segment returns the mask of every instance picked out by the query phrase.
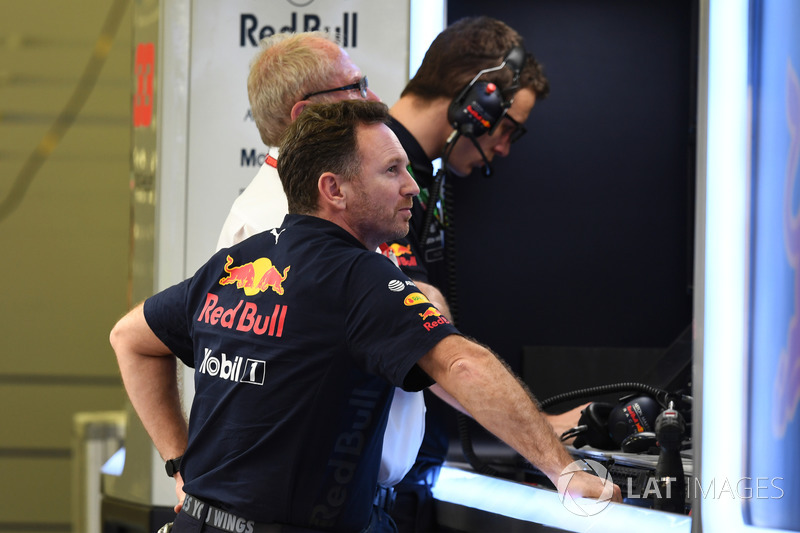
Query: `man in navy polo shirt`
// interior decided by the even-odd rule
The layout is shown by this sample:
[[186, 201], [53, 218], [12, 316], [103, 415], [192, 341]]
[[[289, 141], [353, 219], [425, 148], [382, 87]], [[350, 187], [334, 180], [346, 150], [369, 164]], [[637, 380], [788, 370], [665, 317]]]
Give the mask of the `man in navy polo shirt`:
[[[389, 517], [372, 505], [392, 387], [418, 391], [436, 381], [478, 421], [525, 456], [556, 483], [562, 470], [573, 462], [527, 392], [492, 352], [462, 336], [390, 260], [372, 251], [381, 243], [406, 233], [417, 185], [406, 170], [407, 156], [387, 125], [388, 109], [378, 102], [353, 101], [309, 106], [283, 136], [278, 168], [290, 208], [282, 225], [215, 254], [193, 277], [150, 298], [119, 321], [110, 336], [130, 400], [163, 458], [183, 457], [180, 469], [186, 499], [172, 531], [324, 531], [378, 531], [393, 527]], [[175, 375], [177, 358], [195, 368], [195, 392], [188, 427], [182, 416]], [[571, 493], [596, 497], [611, 490], [598, 477], [576, 472], [569, 485]], [[621, 501], [619, 487], [613, 487], [614, 500]]]

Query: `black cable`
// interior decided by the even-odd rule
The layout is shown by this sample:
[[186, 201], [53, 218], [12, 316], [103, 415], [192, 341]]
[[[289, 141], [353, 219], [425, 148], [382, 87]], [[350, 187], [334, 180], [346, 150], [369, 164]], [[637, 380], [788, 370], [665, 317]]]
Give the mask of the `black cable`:
[[569, 429], [562, 433], [560, 438], [562, 442], [569, 439], [569, 438], [576, 437], [589, 429], [589, 426], [584, 424], [585, 425], [579, 425]]
[[439, 200], [439, 193], [445, 172], [443, 166], [436, 174], [429, 189], [429, 193], [426, 205], [425, 216], [423, 222], [423, 228], [419, 244], [422, 256], [425, 257], [427, 246], [427, 241], [430, 234], [430, 229], [432, 225], [437, 203]]
[[498, 471], [481, 460], [477, 455], [474, 450], [468, 424], [469, 424], [469, 417], [459, 412], [457, 415], [457, 426], [463, 453], [468, 463], [475, 471], [485, 475], [496, 476], [501, 475]]
[[447, 179], [444, 183], [443, 211], [445, 227], [445, 239], [444, 243], [445, 249], [448, 286], [448, 302], [453, 324], [457, 324], [458, 316], [458, 301], [457, 278], [456, 263], [457, 265], [456, 250], [456, 240], [455, 221], [456, 217], [455, 200], [455, 187], [452, 179]]
[[[593, 387], [586, 388], [568, 392], [557, 395], [540, 402], [540, 408], [543, 410], [556, 404], [575, 399], [615, 392], [642, 392], [650, 395], [654, 398], [665, 408], [669, 401], [673, 396], [671, 393], [646, 384], [631, 382], [620, 383]], [[686, 401], [689, 397], [684, 396], [680, 399]]]
[[[444, 207], [443, 211], [445, 228], [445, 238], [444, 242], [446, 259], [448, 287], [447, 298], [453, 325], [457, 323], [458, 308], [456, 266], [455, 197], [453, 181], [447, 179], [444, 183], [445, 191], [443, 201]], [[458, 411], [457, 415], [457, 426], [463, 454], [467, 461], [474, 470], [484, 475], [499, 476], [499, 472], [481, 460], [474, 451], [469, 425], [469, 417]]]
[[448, 164], [450, 155], [461, 133], [454, 132], [453, 136], [449, 138], [442, 152], [441, 159], [441, 166], [434, 177], [429, 189], [428, 199], [425, 208], [425, 216], [422, 228], [422, 232], [419, 243], [421, 255], [424, 257], [427, 249], [427, 240], [430, 234], [430, 230], [435, 213], [437, 203], [439, 199], [442, 184], [448, 171]]
[[492, 176], [493, 170], [490, 162], [483, 151], [483, 150], [479, 143], [475, 137], [471, 135], [467, 136], [479, 153], [484, 162], [484, 165], [482, 169], [484, 177], [488, 178]]
[[[653, 397], [665, 408], [670, 401], [677, 399], [683, 402], [691, 403], [692, 397], [682, 395], [678, 398], [674, 395], [661, 389], [645, 384], [633, 382], [623, 382], [621, 383], [598, 386], [575, 390], [557, 395], [540, 402], [540, 408], [543, 410], [556, 404], [575, 399], [615, 392], [626, 392], [631, 393], [636, 392], [645, 393]], [[498, 471], [481, 460], [474, 451], [469, 433], [468, 418], [459, 412], [457, 419], [459, 435], [461, 440], [462, 450], [465, 457], [474, 470], [482, 474], [496, 476], [501, 475]], [[581, 427], [579, 426], [566, 432], [573, 432], [577, 435]], [[562, 434], [562, 440], [566, 439]]]
[[[447, 142], [441, 156], [441, 165], [430, 186], [422, 232], [419, 244], [423, 257], [426, 251], [428, 239], [441, 189], [444, 183], [445, 192], [443, 200], [442, 221], [445, 229], [444, 248], [447, 272], [447, 298], [451, 316], [451, 322], [455, 325], [457, 321], [457, 287], [455, 266], [456, 262], [455, 229], [454, 187], [451, 180], [447, 179], [449, 156], [461, 133], [456, 132]], [[482, 461], [477, 455], [474, 450], [469, 429], [469, 418], [460, 412], [456, 414], [458, 432], [464, 456], [472, 468], [476, 471], [486, 475], [498, 476], [499, 472]]]

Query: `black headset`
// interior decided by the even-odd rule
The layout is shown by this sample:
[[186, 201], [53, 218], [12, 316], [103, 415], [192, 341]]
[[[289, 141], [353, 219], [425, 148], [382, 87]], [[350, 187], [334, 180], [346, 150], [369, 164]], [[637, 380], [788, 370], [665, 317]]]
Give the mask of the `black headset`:
[[[526, 52], [523, 46], [517, 44], [506, 55], [500, 65], [481, 70], [451, 103], [448, 109], [448, 120], [454, 130], [447, 140], [441, 155], [441, 166], [430, 187], [429, 206], [435, 206], [439, 199], [440, 190], [445, 174], [449, 171], [448, 164], [449, 156], [458, 138], [463, 135], [470, 139], [485, 162], [483, 169], [485, 178], [491, 176], [492, 170], [490, 163], [476, 139], [488, 131], [491, 134], [506, 114], [513, 101], [513, 97], [507, 99], [503, 93], [508, 93], [519, 86], [519, 78], [526, 59]], [[484, 74], [500, 70], [506, 67], [513, 71], [513, 79], [511, 85], [503, 91], [493, 83], [477, 81]], [[419, 242], [424, 252], [435, 209], [432, 207], [427, 209], [422, 227], [423, 231]]]
[[[583, 409], [577, 426], [566, 431], [560, 436], [563, 441], [575, 436], [573, 445], [576, 449], [586, 445], [599, 449], [638, 453], [652, 449], [656, 443], [656, 423], [659, 416], [664, 410], [677, 405], [691, 424], [692, 397], [681, 394], [674, 394], [645, 384], [635, 383], [620, 383], [573, 391], [555, 396], [540, 403], [543, 408], [569, 400], [599, 394], [624, 391], [633, 393], [620, 399], [618, 403], [593, 402]], [[682, 431], [686, 430], [685, 424]]]
[[[576, 437], [573, 444], [576, 449], [585, 445], [604, 450], [644, 451], [649, 444], [655, 444], [655, 421], [663, 409], [656, 399], [648, 395], [631, 395], [621, 399], [617, 404], [602, 402], [592, 402], [583, 410], [577, 426], [567, 431], [561, 437], [563, 441], [571, 437]], [[645, 446], [640, 450], [633, 449], [638, 445]]]
[[[526, 52], [524, 48], [518, 45], [513, 47], [507, 54], [500, 65], [480, 71], [452, 102], [448, 110], [448, 120], [454, 129], [461, 135], [472, 137], [478, 137], [487, 132], [493, 132], [513, 102], [513, 98], [508, 99], [503, 95], [518, 86], [520, 74], [525, 62]], [[492, 82], [478, 81], [480, 77], [487, 73], [499, 70], [506, 67], [510, 68], [514, 74], [512, 85], [503, 91]]]

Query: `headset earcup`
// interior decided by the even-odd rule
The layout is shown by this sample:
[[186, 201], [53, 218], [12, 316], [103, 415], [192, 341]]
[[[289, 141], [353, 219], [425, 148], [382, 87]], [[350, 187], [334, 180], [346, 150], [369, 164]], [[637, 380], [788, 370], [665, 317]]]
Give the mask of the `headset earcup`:
[[593, 402], [581, 411], [581, 415], [578, 424], [587, 426], [586, 431], [580, 434], [573, 443], [574, 447], [579, 448], [585, 445], [588, 445], [598, 449], [609, 450], [617, 449], [618, 446], [611, 438], [608, 431], [608, 418], [614, 407], [612, 404], [603, 402]]
[[453, 101], [448, 109], [448, 119], [453, 128], [464, 134], [477, 137], [489, 131], [496, 122], [504, 115], [505, 103], [500, 90], [491, 83], [479, 81], [471, 84]]
[[619, 446], [630, 434], [654, 431], [655, 420], [661, 411], [661, 407], [655, 399], [647, 395], [632, 395], [622, 399], [608, 416], [607, 424], [609, 433], [614, 442]]
[[484, 73], [500, 69], [504, 66], [512, 70], [514, 75], [512, 86], [515, 88], [526, 58], [526, 53], [523, 45], [515, 45], [505, 56], [502, 63], [495, 68], [485, 69], [478, 73], [468, 85], [458, 93], [448, 108], [448, 120], [452, 127], [461, 134], [477, 137], [491, 130], [505, 114], [505, 110], [512, 104], [503, 97], [501, 90], [492, 83], [476, 80]]
[[469, 88], [469, 86], [460, 92], [458, 96], [452, 101], [448, 109], [448, 122], [452, 125], [454, 129], [458, 129], [458, 127], [463, 121], [463, 108], [464, 98]]

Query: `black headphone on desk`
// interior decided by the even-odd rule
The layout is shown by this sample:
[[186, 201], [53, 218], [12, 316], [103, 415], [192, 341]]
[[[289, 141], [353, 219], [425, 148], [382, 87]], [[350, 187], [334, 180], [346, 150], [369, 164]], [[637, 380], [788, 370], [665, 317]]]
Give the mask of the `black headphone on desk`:
[[645, 443], [642, 438], [654, 436], [655, 420], [663, 409], [656, 399], [648, 395], [632, 395], [622, 398], [616, 405], [604, 402], [592, 402], [583, 410], [577, 426], [565, 432], [562, 436], [562, 441], [572, 437], [576, 437], [573, 444], [575, 448], [580, 448], [585, 445], [604, 450], [619, 450], [628, 451], [626, 448]]
[[690, 423], [691, 417], [692, 398], [683, 394], [671, 393], [645, 384], [628, 382], [582, 389], [557, 395], [541, 402], [541, 409], [566, 401], [589, 396], [622, 391], [632, 393], [621, 398], [617, 403], [593, 402], [582, 410], [578, 425], [564, 432], [561, 436], [562, 441], [574, 437], [573, 447], [578, 448], [586, 445], [603, 450], [619, 450], [636, 453], [649, 450], [656, 444], [655, 432], [656, 420], [666, 408], [677, 405]]
[[[526, 52], [522, 46], [514, 46], [506, 55], [500, 65], [480, 71], [452, 102], [448, 110], [448, 120], [452, 126], [459, 134], [473, 137], [477, 137], [487, 132], [493, 132], [513, 102], [513, 98], [506, 99], [503, 93], [512, 90], [518, 86], [520, 74], [525, 62]], [[514, 74], [511, 86], [502, 91], [493, 82], [477, 81], [482, 75], [499, 70], [506, 67], [510, 68]]]

